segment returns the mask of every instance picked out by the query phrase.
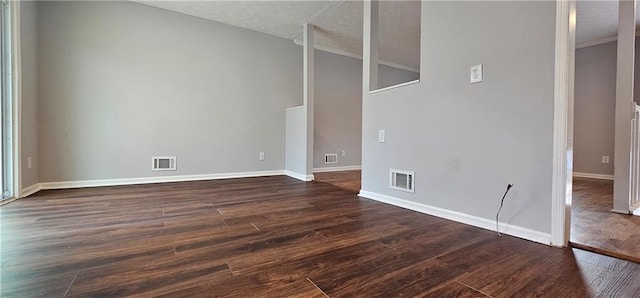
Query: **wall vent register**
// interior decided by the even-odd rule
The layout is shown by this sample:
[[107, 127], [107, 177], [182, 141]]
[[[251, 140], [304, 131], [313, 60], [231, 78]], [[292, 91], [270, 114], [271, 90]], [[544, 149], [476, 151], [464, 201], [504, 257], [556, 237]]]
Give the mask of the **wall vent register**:
[[176, 157], [152, 157], [152, 171], [175, 171], [176, 169]]
[[325, 154], [325, 164], [336, 164], [338, 159], [337, 154]]
[[414, 186], [414, 172], [410, 171], [406, 171], [391, 169], [390, 172], [390, 188], [393, 189], [413, 193], [415, 193]]

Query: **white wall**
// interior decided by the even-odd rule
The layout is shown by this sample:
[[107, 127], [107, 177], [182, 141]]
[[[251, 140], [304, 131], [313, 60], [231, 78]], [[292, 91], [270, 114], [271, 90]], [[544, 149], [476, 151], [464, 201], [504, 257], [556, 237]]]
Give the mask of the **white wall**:
[[[614, 131], [616, 84], [617, 42], [613, 42], [576, 50], [574, 129], [574, 172], [607, 175], [613, 175], [614, 155]], [[601, 163], [601, 156], [610, 156], [610, 164]]]
[[[22, 75], [21, 79], [22, 89], [21, 141], [21, 158], [22, 167], [21, 172], [23, 189], [39, 182], [38, 135], [38, 90], [37, 23], [37, 7], [35, 2], [27, 1], [20, 2], [21, 7], [20, 26], [21, 54], [21, 67]], [[28, 159], [30, 156], [32, 160], [32, 168], [28, 169]]]
[[[385, 195], [472, 216], [490, 222], [494, 220], [503, 193], [508, 183], [516, 184], [505, 203], [501, 216], [501, 221], [535, 232], [549, 234], [551, 230], [552, 141], [553, 131], [555, 24], [555, 3], [546, 1], [512, 2], [433, 2], [422, 2], [421, 55], [421, 83], [363, 96], [363, 190], [378, 195]], [[415, 194], [388, 189], [389, 168], [415, 171]], [[469, 67], [484, 63], [484, 83], [469, 84]], [[386, 143], [378, 143], [379, 129], [386, 129]]]
[[[250, 31], [129, 2], [43, 2], [38, 5], [39, 45], [39, 117], [40, 182], [239, 172], [284, 169], [285, 109], [302, 103], [302, 50], [290, 41]], [[150, 172], [151, 156], [177, 156], [177, 172]], [[266, 161], [258, 161], [258, 152], [266, 152]]]
[[289, 175], [292, 175], [302, 180], [306, 180], [307, 164], [307, 111], [305, 106], [294, 107], [286, 110], [286, 124], [285, 169]]

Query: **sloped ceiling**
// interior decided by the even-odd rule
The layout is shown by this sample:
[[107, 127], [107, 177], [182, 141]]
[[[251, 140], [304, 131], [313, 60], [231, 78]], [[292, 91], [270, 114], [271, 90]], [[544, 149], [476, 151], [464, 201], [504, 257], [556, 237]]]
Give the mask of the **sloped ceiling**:
[[[136, 2], [210, 20], [228, 24], [292, 40], [298, 44], [302, 44], [302, 24], [309, 23], [316, 25], [315, 48], [323, 49], [354, 56], [362, 56], [362, 1], [333, 0], [317, 1], [275, 1], [271, 0], [249, 1], [192, 1], [188, 0], [170, 1], [154, 1], [136, 0]], [[380, 59], [386, 63], [414, 70], [419, 70], [420, 22], [420, 1], [397, 1], [380, 1], [380, 24], [379, 51]], [[617, 36], [618, 0], [593, 1], [589, 0], [578, 0], [577, 5], [577, 19], [576, 40], [577, 44], [582, 44]]]
[[[379, 56], [380, 60], [397, 65], [403, 66], [417, 70], [420, 63], [420, 1], [381, 1], [379, 9]], [[317, 26], [315, 43], [318, 48], [326, 48], [349, 53], [356, 56], [362, 56], [363, 14], [363, 6], [361, 1], [346, 1], [317, 17], [312, 23]], [[302, 36], [298, 35], [295, 39], [296, 43], [302, 44]]]
[[618, 15], [618, 1], [585, 1], [584, 0], [576, 2], [576, 11], [577, 15], [576, 20], [576, 43], [580, 44], [617, 35]]
[[[582, 44], [614, 37], [617, 36], [618, 16], [618, 0], [605, 0], [601, 1], [583, 0], [578, 0], [576, 6], [576, 44]], [[636, 19], [636, 28], [640, 28], [640, 18]], [[638, 5], [638, 12], [640, 12], [640, 5]], [[640, 13], [636, 14], [640, 17]]]
[[[265, 33], [294, 41], [302, 45], [302, 25], [307, 22], [316, 25], [315, 46], [320, 49], [326, 49], [355, 56], [362, 56], [362, 1], [266, 1], [143, 1], [136, 2], [160, 8]], [[389, 64], [401, 66], [415, 70], [419, 69], [420, 19], [420, 1], [380, 1], [380, 18], [379, 54], [381, 59]]]

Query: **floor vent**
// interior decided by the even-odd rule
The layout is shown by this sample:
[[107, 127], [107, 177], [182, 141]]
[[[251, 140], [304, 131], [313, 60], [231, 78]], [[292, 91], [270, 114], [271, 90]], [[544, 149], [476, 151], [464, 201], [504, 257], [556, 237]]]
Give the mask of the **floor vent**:
[[325, 164], [336, 164], [338, 159], [337, 154], [325, 154]]
[[415, 193], [414, 186], [414, 172], [410, 171], [404, 171], [392, 169], [390, 171], [390, 188], [393, 189], [413, 193]]
[[176, 169], [176, 157], [152, 157], [152, 171], [175, 171]]

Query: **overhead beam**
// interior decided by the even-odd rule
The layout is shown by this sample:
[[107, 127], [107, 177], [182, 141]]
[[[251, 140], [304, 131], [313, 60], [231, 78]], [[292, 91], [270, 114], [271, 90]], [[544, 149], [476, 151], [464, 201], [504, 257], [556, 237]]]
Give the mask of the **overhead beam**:
[[378, 44], [379, 18], [379, 6], [377, 0], [364, 1], [363, 14], [363, 95], [378, 88]]

